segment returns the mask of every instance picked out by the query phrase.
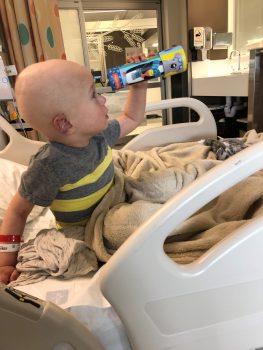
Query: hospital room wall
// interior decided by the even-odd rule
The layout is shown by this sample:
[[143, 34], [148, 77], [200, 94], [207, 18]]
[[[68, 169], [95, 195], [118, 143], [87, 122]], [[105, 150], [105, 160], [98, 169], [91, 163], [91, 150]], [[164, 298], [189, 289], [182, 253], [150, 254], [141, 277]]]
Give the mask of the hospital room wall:
[[[164, 47], [170, 47], [177, 44], [181, 44], [187, 54], [188, 51], [188, 46], [187, 23], [187, 0], [175, 0], [177, 1], [169, 0], [162, 0], [162, 7], [163, 41]], [[172, 85], [177, 84], [180, 90], [180, 94], [182, 95], [182, 79], [183, 73], [177, 76], [176, 82], [174, 81], [174, 77], [166, 79], [166, 97], [169, 98], [176, 97], [180, 96], [173, 96], [172, 91]]]
[[[228, 0], [213, 0], [212, 2], [209, 0], [162, 0], [162, 7], [163, 39], [164, 47], [169, 47], [177, 43], [182, 44], [188, 56], [188, 61], [190, 61], [190, 55], [188, 35], [189, 30], [194, 26], [211, 26], [215, 32], [227, 32], [228, 18]], [[191, 68], [190, 65], [188, 71], [185, 73], [171, 77], [166, 83], [166, 98], [185, 97], [191, 95]], [[186, 122], [189, 121], [189, 110], [181, 108], [183, 109], [175, 109], [170, 113], [169, 120], [170, 123]], [[209, 54], [209, 59], [219, 59], [227, 57], [227, 50], [212, 50]]]
[[[211, 27], [214, 33], [223, 33], [228, 32], [228, 0], [215, 0], [211, 1], [207, 0], [188, 0], [188, 8], [187, 12], [188, 18], [188, 22], [187, 27], [188, 31], [194, 27], [202, 26], [205, 27]], [[227, 58], [227, 49], [213, 49], [213, 48], [207, 52], [208, 59], [214, 60], [215, 59], [223, 59]]]
[[[243, 94], [239, 96], [236, 91], [238, 89], [232, 88], [233, 96], [229, 96], [227, 92], [225, 92], [226, 96], [219, 92], [216, 85], [216, 78], [210, 77], [210, 83], [211, 89], [207, 92], [205, 96], [199, 95], [193, 90], [194, 97], [209, 105], [217, 123], [218, 130], [218, 134], [223, 137], [237, 137], [247, 130], [247, 124], [242, 120], [245, 120], [247, 115], [247, 108], [245, 107], [247, 103], [247, 97]], [[239, 19], [236, 17], [232, 18], [228, 0], [216, 0], [212, 1], [206, 0], [188, 0], [188, 31], [194, 27], [198, 26], [207, 27], [211, 27], [214, 33], [225, 33], [229, 31], [233, 31], [233, 43], [229, 49], [212, 49], [207, 51], [207, 61], [221, 62], [222, 65], [227, 64], [230, 51], [234, 49], [235, 24], [233, 24], [233, 30], [229, 29], [229, 20]], [[228, 117], [225, 112], [230, 97], [234, 104], [236, 100], [240, 101], [241, 106], [232, 119]], [[190, 96], [192, 90], [191, 87], [192, 79], [189, 79]], [[191, 61], [191, 56], [189, 53], [189, 61]], [[198, 60], [200, 60], [201, 53], [199, 49], [200, 56]]]

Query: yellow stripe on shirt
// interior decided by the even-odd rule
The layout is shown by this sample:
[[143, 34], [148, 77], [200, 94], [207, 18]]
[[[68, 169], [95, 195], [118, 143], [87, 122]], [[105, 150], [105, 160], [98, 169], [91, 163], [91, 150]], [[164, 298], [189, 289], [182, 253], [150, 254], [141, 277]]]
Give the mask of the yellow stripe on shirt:
[[55, 199], [52, 203], [50, 207], [52, 211], [67, 212], [79, 211], [87, 209], [97, 203], [107, 192], [112, 185], [112, 184], [114, 180], [113, 178], [109, 183], [97, 191], [93, 193], [88, 196], [76, 199], [69, 199], [65, 200]]
[[66, 191], [74, 189], [80, 187], [89, 183], [95, 183], [101, 176], [112, 162], [112, 151], [110, 147], [108, 145], [108, 151], [102, 163], [91, 173], [85, 176], [78, 181], [74, 183], [68, 184], [65, 185], [60, 188], [60, 191]]
[[89, 218], [88, 217], [85, 219], [80, 221], [67, 223], [66, 222], [56, 221], [56, 228], [59, 229], [60, 229], [66, 226], [76, 226], [74, 225], [85, 226], [87, 223]]

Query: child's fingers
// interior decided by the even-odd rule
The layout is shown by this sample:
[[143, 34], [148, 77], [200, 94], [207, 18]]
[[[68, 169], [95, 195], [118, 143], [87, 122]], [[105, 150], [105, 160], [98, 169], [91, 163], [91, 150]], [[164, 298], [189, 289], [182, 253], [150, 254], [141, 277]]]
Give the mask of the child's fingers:
[[129, 63], [134, 63], [139, 62], [139, 60], [137, 56], [127, 56], [126, 58], [126, 62]]
[[136, 63], [142, 61], [146, 59], [146, 57], [144, 53], [140, 53], [139, 55], [130, 56], [126, 56], [126, 62], [129, 63]]
[[15, 268], [10, 277], [10, 282], [11, 282], [17, 279], [20, 274]]
[[146, 57], [144, 53], [142, 53], [138, 56], [140, 60], [141, 61], [146, 59]]
[[128, 63], [132, 63], [132, 56], [126, 56], [126, 62]]
[[148, 54], [148, 58], [156, 56], [156, 54], [157, 53], [151, 52]]
[[133, 57], [134, 63], [140, 62], [141, 61], [140, 56], [135, 56]]
[[138, 54], [140, 55], [136, 55], [132, 56], [128, 55], [126, 57], [126, 62], [129, 63], [138, 63], [138, 62], [146, 60], [148, 58], [154, 57], [157, 54], [152, 53], [148, 53], [150, 54], [146, 57], [147, 56], [143, 53]]

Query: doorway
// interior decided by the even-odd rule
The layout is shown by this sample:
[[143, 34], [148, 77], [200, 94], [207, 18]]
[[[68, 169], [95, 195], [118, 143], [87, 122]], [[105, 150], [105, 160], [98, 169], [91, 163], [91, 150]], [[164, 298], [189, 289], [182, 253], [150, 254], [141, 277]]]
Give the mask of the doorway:
[[[102, 93], [106, 96], [110, 116], [114, 118], [121, 112], [129, 89], [123, 89], [113, 93], [109, 85], [107, 74], [107, 69], [120, 65], [123, 65], [126, 61], [126, 56], [136, 54], [143, 52], [146, 56], [152, 53], [157, 53], [163, 49], [162, 41], [161, 22], [161, 14], [160, 1], [102, 1], [98, 2], [94, 1], [76, 1], [62, 0], [59, 2], [60, 8], [60, 16], [67, 57], [81, 64], [81, 58], [83, 52], [82, 64], [89, 66], [92, 72], [97, 92]], [[164, 98], [165, 90], [165, 82], [159, 78], [150, 81], [147, 93], [147, 103], [159, 101]], [[165, 116], [163, 111], [154, 111], [147, 115], [142, 125], [134, 131], [136, 134], [148, 128], [159, 126], [165, 124]], [[74, 5], [74, 10], [70, 8], [70, 4]], [[77, 30], [77, 25], [78, 19], [80, 24]], [[70, 27], [74, 24], [74, 30]]]

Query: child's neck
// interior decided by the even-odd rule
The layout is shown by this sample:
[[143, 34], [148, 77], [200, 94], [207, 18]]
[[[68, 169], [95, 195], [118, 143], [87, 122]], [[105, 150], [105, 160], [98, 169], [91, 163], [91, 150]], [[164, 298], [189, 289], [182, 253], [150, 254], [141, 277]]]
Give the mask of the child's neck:
[[66, 135], [54, 140], [49, 140], [61, 143], [71, 147], [80, 148], [86, 147], [90, 142], [91, 137], [87, 136], [82, 136], [82, 137], [78, 135], [78, 137], [72, 136], [74, 135], [67, 136]]

